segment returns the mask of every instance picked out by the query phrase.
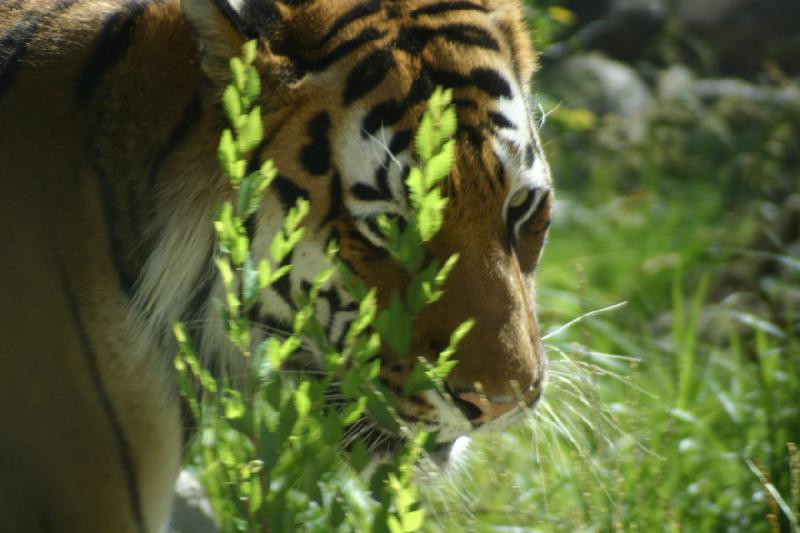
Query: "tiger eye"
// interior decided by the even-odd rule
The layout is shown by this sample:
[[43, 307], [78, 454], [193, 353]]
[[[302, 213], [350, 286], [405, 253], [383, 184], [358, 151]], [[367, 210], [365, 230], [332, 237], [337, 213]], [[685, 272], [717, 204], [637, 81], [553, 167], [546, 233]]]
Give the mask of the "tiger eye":
[[523, 205], [527, 200], [530, 193], [530, 189], [520, 189], [513, 194], [508, 205], [512, 208], [517, 208]]

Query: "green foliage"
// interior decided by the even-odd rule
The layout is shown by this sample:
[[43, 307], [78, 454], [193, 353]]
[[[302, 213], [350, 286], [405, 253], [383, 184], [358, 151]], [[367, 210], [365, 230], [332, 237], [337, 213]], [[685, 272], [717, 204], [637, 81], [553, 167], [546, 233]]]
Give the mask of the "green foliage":
[[545, 333], [592, 310], [624, 300], [629, 304], [614, 312], [589, 316], [562, 334], [545, 339], [550, 362], [545, 397], [530, 425], [509, 435], [477, 437], [472, 456], [451, 487], [421, 493], [429, 508], [429, 531], [589, 531], [796, 532], [800, 512], [800, 471], [797, 447], [800, 437], [800, 273], [797, 206], [800, 135], [798, 109], [777, 103], [730, 99], [657, 101], [642, 136], [633, 140], [620, 133], [621, 116], [560, 107], [548, 115], [543, 135], [559, 193], [550, 239], [537, 275], [537, 309]]
[[[246, 175], [247, 161], [262, 139], [259, 75], [253, 66], [256, 45], [247, 43], [241, 57], [230, 60], [231, 83], [223, 93], [223, 111], [232, 128], [222, 131], [218, 151], [220, 166], [229, 179], [236, 200], [224, 203], [214, 224], [220, 251], [216, 264], [225, 288], [225, 301], [218, 306], [229, 338], [241, 360], [230, 362], [237, 375], [215, 378], [202, 366], [181, 323], [174, 326], [180, 350], [175, 360], [180, 390], [199, 425], [199, 437], [188, 458], [204, 487], [223, 531], [341, 531], [410, 532], [422, 528], [425, 516], [411, 473], [417, 460], [436, 444], [435, 436], [403, 425], [396, 414], [393, 399], [376, 379], [380, 369], [379, 352], [382, 340], [401, 356], [409, 357], [413, 317], [441, 295], [443, 283], [457, 258], [453, 257], [441, 265], [426, 260], [425, 245], [441, 227], [446, 203], [438, 186], [450, 171], [453, 158], [456, 116], [449, 91], [436, 90], [423, 117], [417, 141], [420, 168], [414, 168], [409, 183], [412, 198], [409, 219], [404, 227], [382, 218], [388, 250], [405, 268], [411, 282], [405, 292], [393, 294], [385, 310], [378, 307], [375, 289], [367, 289], [336, 261], [336, 247], [327, 250], [331, 267], [318, 274], [307, 293], [294, 295], [298, 309], [286, 337], [272, 336], [262, 340], [253, 333], [248, 319], [264, 290], [289, 272], [291, 265], [280, 266], [304, 236], [303, 221], [310, 207], [303, 199], [285, 215], [282, 227], [265, 251], [252, 250], [244, 220], [254, 214], [276, 171], [270, 161]], [[342, 351], [331, 348], [313, 314], [319, 290], [338, 270], [359, 302], [359, 313], [347, 330]], [[340, 446], [346, 430], [368, 416], [387, 432], [406, 440], [394, 457], [377, 466], [368, 477], [368, 487], [359, 475], [370, 463], [365, 443], [355, 439], [346, 451]], [[453, 366], [452, 354], [472, 323], [465, 323], [452, 335], [450, 344], [435, 361], [417, 361], [409, 394], [439, 386]], [[310, 349], [324, 359], [324, 374], [312, 376], [282, 370], [285, 363], [296, 351]], [[332, 393], [338, 398], [334, 404], [325, 400]]]
[[541, 50], [545, 49], [547, 46], [562, 37], [564, 32], [574, 26], [577, 21], [574, 13], [559, 4], [563, 3], [556, 0], [525, 0], [529, 10], [529, 21], [536, 47]]

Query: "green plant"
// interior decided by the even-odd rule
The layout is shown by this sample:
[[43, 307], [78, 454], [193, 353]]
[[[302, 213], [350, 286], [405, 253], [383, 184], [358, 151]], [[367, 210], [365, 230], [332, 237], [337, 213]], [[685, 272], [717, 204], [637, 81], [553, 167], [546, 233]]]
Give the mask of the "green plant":
[[[387, 309], [378, 308], [375, 288], [366, 287], [336, 260], [336, 247], [328, 249], [329, 268], [319, 273], [307, 294], [294, 294], [297, 306], [290, 336], [257, 339], [247, 318], [265, 288], [289, 273], [291, 265], [279, 266], [303, 237], [302, 222], [310, 207], [303, 199], [286, 215], [282, 228], [272, 240], [266, 257], [258, 260], [245, 228], [245, 220], [256, 212], [276, 172], [270, 161], [247, 175], [245, 163], [262, 138], [259, 76], [252, 64], [257, 54], [254, 41], [243, 46], [242, 57], [230, 60], [232, 81], [223, 94], [223, 109], [232, 128], [223, 131], [219, 145], [219, 161], [235, 193], [235, 200], [224, 203], [214, 224], [220, 249], [216, 263], [225, 287], [225, 300], [219, 307], [228, 337], [239, 353], [237, 378], [215, 376], [203, 368], [180, 323], [173, 328], [181, 350], [175, 360], [181, 392], [199, 425], [198, 438], [188, 457], [206, 491], [223, 531], [319, 531], [342, 530], [406, 532], [418, 530], [425, 520], [411, 472], [418, 458], [436, 445], [435, 435], [404, 426], [396, 415], [393, 398], [376, 379], [381, 366], [378, 354], [382, 340], [401, 356], [411, 357], [409, 342], [414, 315], [440, 296], [443, 283], [457, 256], [440, 265], [426, 260], [425, 245], [439, 230], [446, 202], [438, 185], [449, 174], [453, 159], [456, 118], [449, 91], [435, 90], [415, 138], [419, 165], [411, 170], [408, 181], [411, 212], [402, 226], [383, 217], [378, 222], [386, 238], [386, 247], [407, 272], [410, 281], [406, 290], [392, 295]], [[319, 287], [338, 273], [359, 303], [358, 315], [349, 325], [342, 350], [336, 350], [325, 338], [313, 312]], [[366, 444], [356, 438], [346, 450], [340, 445], [347, 430], [363, 423], [366, 416], [393, 435], [402, 437], [405, 444], [370, 473], [367, 486], [357, 474], [366, 470], [370, 460]], [[450, 358], [470, 326], [468, 321], [455, 331], [448, 346], [435, 361], [418, 360], [405, 389], [406, 395], [437, 387], [455, 363]], [[284, 373], [283, 364], [310, 340], [324, 361], [319, 374]]]

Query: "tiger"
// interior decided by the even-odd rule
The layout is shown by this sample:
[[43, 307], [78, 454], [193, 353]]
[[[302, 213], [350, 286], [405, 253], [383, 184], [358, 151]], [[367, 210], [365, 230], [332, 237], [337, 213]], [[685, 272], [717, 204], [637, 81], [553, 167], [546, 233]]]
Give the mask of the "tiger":
[[[387, 250], [377, 217], [405, 218], [410, 211], [405, 179], [415, 162], [414, 135], [427, 100], [437, 85], [451, 89], [458, 118], [454, 166], [441, 187], [448, 201], [441, 230], [426, 246], [427, 256], [440, 262], [459, 254], [441, 298], [416, 316], [411, 343], [413, 355], [433, 360], [447, 344], [451, 330], [470, 317], [476, 324], [460, 344], [443, 389], [406, 397], [400, 393], [414, 363], [382, 346], [380, 380], [394, 395], [403, 423], [435, 429], [442, 450], [472, 431], [500, 431], [539, 401], [544, 387], [546, 359], [537, 321], [533, 278], [548, 232], [553, 201], [552, 181], [531, 107], [530, 82], [537, 60], [521, 0], [4, 0], [0, 5], [0, 240], [5, 254], [0, 267], [0, 421], [0, 531], [157, 532], [167, 523], [187, 428], [176, 386], [174, 322], [182, 321], [208, 367], [222, 368], [233, 354], [214, 304], [225, 294], [214, 260], [218, 252], [212, 223], [219, 207], [234, 192], [217, 164], [216, 148], [225, 120], [219, 99], [228, 81], [228, 62], [248, 40], [256, 39], [264, 139], [254, 152], [253, 166], [271, 159], [279, 171], [248, 224], [254, 250], [265, 250], [288, 210], [301, 198], [309, 202], [305, 237], [288, 259], [290, 274], [263, 292], [250, 319], [265, 332], [286, 329], [296, 308], [291, 294], [304, 290], [328, 263], [327, 246], [336, 241], [340, 260], [366, 285], [375, 288], [382, 307], [409, 277]], [[321, 288], [314, 312], [330, 343], [340, 343], [359, 308], [336, 274]]]

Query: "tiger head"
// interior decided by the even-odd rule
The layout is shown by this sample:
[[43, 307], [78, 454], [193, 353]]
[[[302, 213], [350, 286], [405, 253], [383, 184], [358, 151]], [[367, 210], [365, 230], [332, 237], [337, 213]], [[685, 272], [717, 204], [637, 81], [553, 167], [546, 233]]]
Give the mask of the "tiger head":
[[[326, 265], [325, 250], [330, 240], [337, 240], [341, 259], [366, 285], [376, 287], [379, 303], [385, 306], [393, 292], [402, 290], [408, 279], [401, 266], [389, 255], [375, 219], [379, 214], [402, 219], [409, 211], [405, 179], [414, 160], [413, 137], [426, 103], [436, 85], [452, 88], [459, 121], [456, 160], [443, 188], [448, 200], [442, 228], [426, 248], [430, 258], [443, 262], [454, 253], [460, 256], [446, 283], [443, 298], [428, 306], [416, 319], [411, 345], [412, 355], [432, 359], [445, 347], [454, 328], [470, 317], [476, 324], [458, 347], [456, 366], [445, 381], [447, 395], [431, 391], [405, 398], [400, 392], [415, 362], [383, 347], [380, 380], [396, 394], [401, 418], [436, 430], [443, 445], [477, 428], [499, 429], [541, 397], [545, 360], [536, 320], [532, 279], [548, 228], [552, 197], [550, 176], [529, 106], [527, 84], [534, 66], [533, 53], [518, 0], [357, 0], [229, 3], [225, 0], [182, 0], [182, 8], [198, 42], [209, 102], [216, 102], [227, 81], [227, 61], [248, 38], [260, 39], [256, 66], [262, 75], [265, 142], [257, 150], [258, 161], [273, 160], [279, 172], [256, 217], [253, 249], [265, 249], [287, 211], [300, 197], [310, 200], [305, 239], [293, 253], [291, 274], [265, 292], [255, 320], [272, 329], [288, 326], [293, 308], [291, 292], [303, 290]], [[358, 306], [335, 278], [321, 292], [316, 313], [331, 343], [341, 342]]]

